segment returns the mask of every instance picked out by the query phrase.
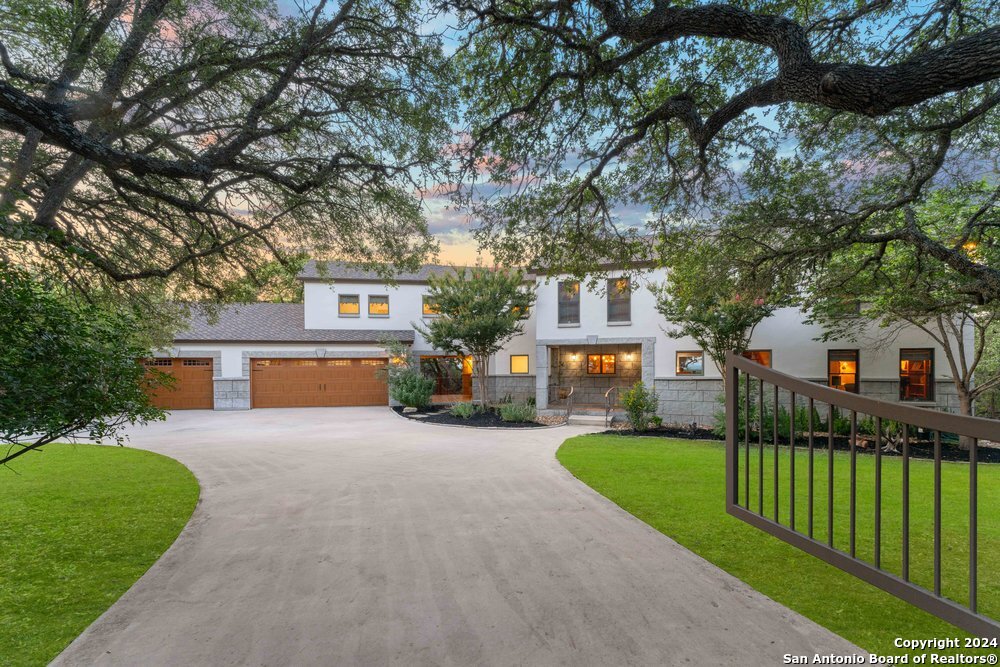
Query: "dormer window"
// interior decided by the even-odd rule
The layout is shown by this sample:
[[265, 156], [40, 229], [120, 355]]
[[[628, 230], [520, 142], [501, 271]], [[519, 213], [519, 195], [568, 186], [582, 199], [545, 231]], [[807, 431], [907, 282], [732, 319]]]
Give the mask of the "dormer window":
[[353, 295], [341, 294], [338, 298], [338, 315], [341, 317], [359, 317], [360, 313], [360, 300], [358, 295]]
[[617, 323], [622, 324], [631, 322], [631, 290], [629, 278], [625, 277], [615, 278], [607, 280], [607, 321], [610, 323]]

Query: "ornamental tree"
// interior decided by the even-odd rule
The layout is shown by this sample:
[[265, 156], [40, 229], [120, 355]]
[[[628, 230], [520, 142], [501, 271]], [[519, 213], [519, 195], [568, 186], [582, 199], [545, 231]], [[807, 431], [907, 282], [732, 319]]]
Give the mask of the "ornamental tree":
[[134, 291], [163, 282], [184, 287], [186, 301], [202, 294], [222, 299], [226, 284], [302, 248], [367, 264], [415, 269], [432, 245], [418, 197], [445, 169], [441, 147], [451, 140], [452, 100], [439, 38], [422, 26], [422, 8], [406, 0], [310, 0], [300, 4], [263, 0], [87, 0], [78, 2], [8, 0], [0, 5], [0, 128], [0, 253], [61, 271], [78, 287], [113, 286]]
[[434, 348], [447, 352], [472, 357], [478, 381], [482, 405], [489, 405], [487, 381], [489, 358], [521, 332], [535, 299], [534, 286], [527, 284], [522, 271], [477, 267], [464, 270], [459, 269], [441, 276], [432, 276], [428, 281], [427, 300], [432, 303], [437, 314], [423, 323], [412, 324]]
[[682, 235], [676, 235], [664, 244], [662, 255], [669, 258], [667, 282], [657, 288], [657, 309], [667, 321], [666, 335], [672, 338], [691, 337], [711, 358], [726, 382], [725, 356], [728, 351], [739, 353], [747, 351], [756, 326], [788, 300], [788, 290], [781, 281], [772, 277], [765, 278], [736, 262], [738, 248], [722, 248], [710, 237], [693, 238]]
[[131, 313], [73, 299], [64, 289], [39, 282], [20, 269], [0, 264], [0, 445], [0, 464], [5, 464], [21, 455], [55, 441], [81, 436], [100, 441], [108, 440], [123, 444], [123, 426], [164, 418], [163, 411], [152, 406], [144, 388], [167, 381], [162, 375], [150, 377], [140, 361], [150, 355], [149, 345], [137, 334], [144, 328]]

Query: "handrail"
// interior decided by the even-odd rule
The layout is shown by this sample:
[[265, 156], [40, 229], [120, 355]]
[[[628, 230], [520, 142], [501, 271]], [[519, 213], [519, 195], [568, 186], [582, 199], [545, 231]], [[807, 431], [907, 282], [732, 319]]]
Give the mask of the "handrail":
[[[726, 354], [726, 509], [727, 513], [889, 593], [978, 636], [1000, 637], [1000, 622], [979, 613], [977, 601], [979, 585], [978, 522], [978, 452], [980, 439], [1000, 440], [1000, 422], [876, 399], [794, 378], [731, 352]], [[962, 435], [968, 442], [968, 583], [946, 596], [942, 586], [942, 563], [949, 555], [943, 548], [942, 483], [942, 434]], [[926, 588], [914, 582], [911, 576], [910, 440], [922, 431], [933, 444], [933, 534], [927, 537], [933, 544], [933, 586]], [[901, 448], [901, 485], [889, 492], [900, 494], [902, 510], [902, 534], [899, 575], [884, 568], [882, 544], [883, 453], [890, 432], [885, 421], [894, 422], [892, 438], [899, 437]], [[874, 516], [859, 509], [858, 495], [859, 479], [857, 464], [860, 448], [859, 415], [874, 418]], [[840, 481], [849, 476], [847, 543], [834, 541], [835, 512], [835, 468]], [[857, 524], [870, 521], [874, 528], [874, 548], [870, 558], [859, 553]], [[806, 458], [805, 503], [796, 503], [796, 449]], [[847, 412], [849, 435], [835, 434], [834, 421], [837, 410]], [[826, 431], [815, 431], [816, 403], [826, 404]], [[825, 461], [824, 483], [814, 484], [814, 466], [822, 451]], [[813, 511], [818, 489], [826, 489], [826, 517]], [[848, 460], [837, 464], [835, 441], [846, 437]], [[796, 522], [796, 504], [808, 507], [805, 527]], [[806, 405], [805, 423], [796, 424], [797, 399]], [[766, 450], [773, 470], [766, 485], [764, 474]], [[787, 411], [787, 424], [780, 426], [779, 412]], [[780, 467], [787, 467], [787, 476], [781, 476]], [[787, 444], [787, 456], [778, 453]], [[765, 422], [765, 412], [773, 413]]]
[[572, 413], [573, 405], [573, 396], [575, 392], [575, 387], [571, 385], [568, 393], [566, 398], [567, 402], [567, 407], [566, 418], [567, 423]]
[[612, 409], [610, 396], [612, 392], [617, 390], [620, 388], [617, 386], [613, 386], [608, 389], [608, 391], [604, 394], [606, 406], [605, 415], [605, 427], [608, 427], [610, 424], [610, 413]]

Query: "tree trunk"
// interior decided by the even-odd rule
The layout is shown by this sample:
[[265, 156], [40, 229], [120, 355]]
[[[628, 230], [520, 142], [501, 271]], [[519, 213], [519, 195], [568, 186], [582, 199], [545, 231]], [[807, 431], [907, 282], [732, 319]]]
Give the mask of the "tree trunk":
[[480, 387], [480, 397], [481, 403], [484, 409], [489, 405], [487, 385], [488, 361], [488, 357], [474, 357], [474, 363], [476, 366]]
[[[956, 384], [957, 392], [959, 400], [959, 414], [967, 416], [973, 416], [973, 401], [968, 391], [963, 386]], [[959, 447], [963, 450], [970, 450], [972, 446], [973, 438], [961, 434], [959, 437]]]

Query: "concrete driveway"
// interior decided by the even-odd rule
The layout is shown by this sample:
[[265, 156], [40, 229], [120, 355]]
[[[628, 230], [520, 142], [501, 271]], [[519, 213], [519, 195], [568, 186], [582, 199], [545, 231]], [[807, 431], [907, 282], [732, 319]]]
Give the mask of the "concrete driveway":
[[131, 444], [176, 458], [192, 469], [202, 485], [202, 498], [189, 525], [160, 561], [53, 663], [59, 665], [219, 666], [224, 665], [778, 665], [784, 653], [861, 653], [851, 644], [757, 593], [640, 522], [574, 479], [553, 457], [560, 443], [583, 428], [490, 431], [438, 427], [405, 421], [381, 407], [174, 413], [166, 422], [135, 431]]

